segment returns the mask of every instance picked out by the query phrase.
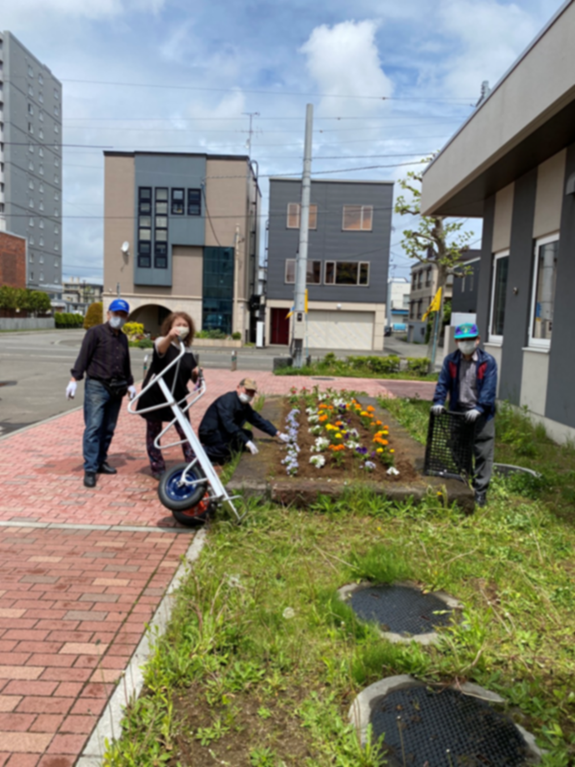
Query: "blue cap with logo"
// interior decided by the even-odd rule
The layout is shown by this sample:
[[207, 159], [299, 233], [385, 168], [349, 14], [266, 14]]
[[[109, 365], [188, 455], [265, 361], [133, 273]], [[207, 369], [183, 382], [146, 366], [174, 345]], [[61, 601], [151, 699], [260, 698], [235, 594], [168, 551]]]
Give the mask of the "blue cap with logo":
[[129, 304], [125, 300], [118, 298], [113, 300], [109, 306], [108, 310], [112, 312], [124, 312], [128, 314], [130, 313]]
[[455, 340], [472, 339], [476, 338], [479, 334], [477, 326], [475, 323], [464, 323], [456, 327], [454, 337]]

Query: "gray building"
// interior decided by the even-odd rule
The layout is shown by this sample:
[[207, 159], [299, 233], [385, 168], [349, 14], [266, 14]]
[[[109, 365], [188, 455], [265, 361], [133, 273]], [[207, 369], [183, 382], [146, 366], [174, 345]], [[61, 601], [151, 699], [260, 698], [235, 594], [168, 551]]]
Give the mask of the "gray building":
[[477, 307], [478, 290], [480, 270], [480, 251], [469, 251], [469, 258], [466, 260], [467, 272], [464, 276], [454, 278], [452, 291], [452, 301], [451, 305], [452, 313], [476, 313]]
[[[315, 181], [311, 182], [311, 197], [307, 287], [308, 293], [307, 348], [363, 350], [383, 350], [393, 195], [393, 182], [352, 181], [342, 180]], [[271, 344], [288, 344], [291, 337], [291, 319], [287, 316], [294, 301], [295, 261], [298, 249], [301, 190], [301, 180], [272, 178], [270, 182], [269, 224], [266, 299], [266, 343]]]
[[477, 322], [486, 350], [496, 358], [499, 366], [499, 398], [526, 409], [557, 440], [575, 439], [575, 356], [573, 352], [573, 294], [575, 281], [575, 27], [575, 0], [567, 1], [426, 169], [423, 178], [421, 204], [422, 214], [484, 218], [477, 302]]
[[46, 292], [56, 299], [61, 296], [62, 288], [62, 85], [46, 67], [9, 32], [2, 32], [0, 36], [0, 227], [26, 238], [28, 242], [28, 256], [26, 282], [28, 287]]

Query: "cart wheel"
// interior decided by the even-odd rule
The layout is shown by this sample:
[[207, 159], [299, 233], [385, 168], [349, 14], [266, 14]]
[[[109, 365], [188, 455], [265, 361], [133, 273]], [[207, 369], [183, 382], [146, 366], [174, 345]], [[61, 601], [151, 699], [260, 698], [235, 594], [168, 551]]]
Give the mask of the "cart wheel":
[[184, 511], [178, 511], [174, 510], [172, 513], [174, 517], [180, 524], [191, 527], [203, 524], [207, 519], [211, 504], [210, 494], [206, 493], [201, 501], [191, 508]]
[[[189, 464], [181, 463], [164, 473], [158, 487], [158, 493], [161, 503], [173, 512], [187, 511], [197, 505], [206, 493], [206, 481], [204, 473], [198, 464], [186, 471]], [[184, 480], [191, 481], [200, 479], [205, 480], [200, 484], [190, 485]]]

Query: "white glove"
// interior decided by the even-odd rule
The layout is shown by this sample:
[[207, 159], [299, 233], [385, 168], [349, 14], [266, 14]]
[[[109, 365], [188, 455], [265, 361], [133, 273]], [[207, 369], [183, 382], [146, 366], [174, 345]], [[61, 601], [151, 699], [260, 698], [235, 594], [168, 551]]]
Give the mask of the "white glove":
[[290, 437], [286, 434], [282, 433], [278, 433], [278, 438], [285, 443], [289, 443], [291, 441]]
[[69, 399], [74, 399], [77, 388], [77, 382], [75, 381], [70, 381], [66, 389], [66, 398]]
[[251, 441], [246, 442], [246, 446], [253, 456], [259, 453], [259, 451], [255, 444]]
[[432, 413], [437, 416], [445, 412], [445, 408], [444, 406], [439, 404], [436, 404], [431, 407], [431, 413]]
[[470, 410], [469, 410], [465, 413], [465, 417], [466, 421], [473, 422], [481, 415], [480, 411], [474, 408]]
[[132, 385], [128, 387], [129, 400], [133, 400], [134, 399], [137, 393], [136, 389], [134, 385]]

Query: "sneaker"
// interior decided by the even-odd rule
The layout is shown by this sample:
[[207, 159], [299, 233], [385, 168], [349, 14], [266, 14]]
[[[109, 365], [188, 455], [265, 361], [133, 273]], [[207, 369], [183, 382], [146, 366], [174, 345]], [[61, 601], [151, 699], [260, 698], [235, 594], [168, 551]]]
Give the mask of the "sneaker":
[[114, 468], [107, 463], [107, 461], [104, 461], [100, 466], [98, 470], [98, 473], [113, 475], [117, 473], [117, 469]]
[[83, 483], [85, 487], [92, 488], [96, 487], [96, 474], [93, 472], [85, 472], [84, 477], [84, 481]]
[[480, 508], [485, 506], [486, 504], [486, 491], [475, 491], [475, 505]]

